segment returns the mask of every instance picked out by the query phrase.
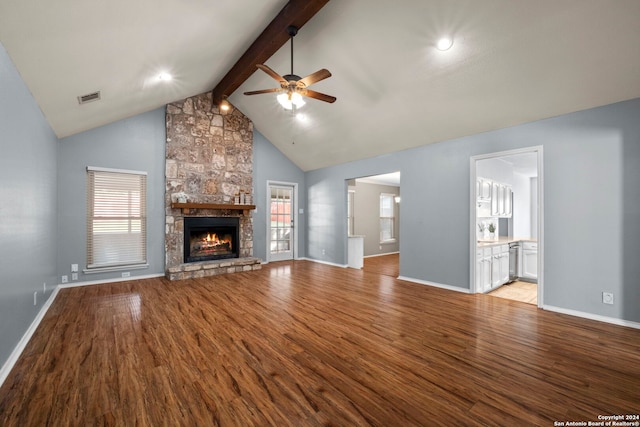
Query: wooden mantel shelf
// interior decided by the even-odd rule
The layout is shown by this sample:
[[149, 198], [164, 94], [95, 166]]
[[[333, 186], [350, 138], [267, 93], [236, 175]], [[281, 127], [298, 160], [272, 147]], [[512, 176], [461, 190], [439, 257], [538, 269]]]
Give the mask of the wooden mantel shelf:
[[234, 210], [243, 211], [243, 215], [247, 215], [250, 210], [256, 210], [256, 205], [228, 204], [222, 204], [200, 203], [182, 203], [172, 202], [171, 207], [175, 209], [182, 209], [183, 214], [189, 214], [191, 209], [209, 209], [230, 210]]

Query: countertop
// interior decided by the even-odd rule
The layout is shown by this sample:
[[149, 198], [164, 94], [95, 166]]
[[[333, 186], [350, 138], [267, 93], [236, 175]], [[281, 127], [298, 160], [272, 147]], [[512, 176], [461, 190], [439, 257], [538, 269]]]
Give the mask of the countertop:
[[508, 236], [500, 236], [496, 239], [490, 240], [477, 240], [477, 247], [481, 248], [486, 247], [504, 244], [509, 244], [509, 243], [526, 241], [527, 242], [537, 242], [537, 239], [527, 238], [523, 238]]

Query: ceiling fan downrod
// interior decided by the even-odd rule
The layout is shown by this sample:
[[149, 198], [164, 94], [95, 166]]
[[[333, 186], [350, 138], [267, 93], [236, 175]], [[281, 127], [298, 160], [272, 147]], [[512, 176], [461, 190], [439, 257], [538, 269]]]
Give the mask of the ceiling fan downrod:
[[290, 47], [291, 51], [290, 55], [291, 59], [291, 71], [290, 75], [294, 77], [293, 68], [293, 39], [296, 34], [297, 36], [298, 28], [292, 25], [287, 28], [287, 31], [290, 37]]

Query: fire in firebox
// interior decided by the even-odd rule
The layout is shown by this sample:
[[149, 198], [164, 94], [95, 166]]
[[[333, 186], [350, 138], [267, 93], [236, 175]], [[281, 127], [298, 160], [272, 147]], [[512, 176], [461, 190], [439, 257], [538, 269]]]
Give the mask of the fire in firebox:
[[190, 252], [192, 257], [200, 257], [214, 255], [222, 255], [232, 253], [232, 236], [228, 234], [223, 236], [219, 236], [215, 233], [203, 233], [192, 236], [190, 242]]

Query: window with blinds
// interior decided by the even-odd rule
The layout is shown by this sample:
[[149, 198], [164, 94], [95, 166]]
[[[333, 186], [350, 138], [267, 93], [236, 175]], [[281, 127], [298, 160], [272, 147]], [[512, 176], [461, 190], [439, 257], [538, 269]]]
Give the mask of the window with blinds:
[[123, 267], [137, 265], [146, 263], [146, 187], [147, 177], [146, 172], [127, 171], [87, 167], [87, 269], [96, 269], [112, 267]]
[[379, 216], [380, 222], [380, 243], [384, 243], [395, 242], [395, 237], [394, 224], [395, 220], [394, 211], [394, 194], [382, 193], [380, 195], [380, 212]]

